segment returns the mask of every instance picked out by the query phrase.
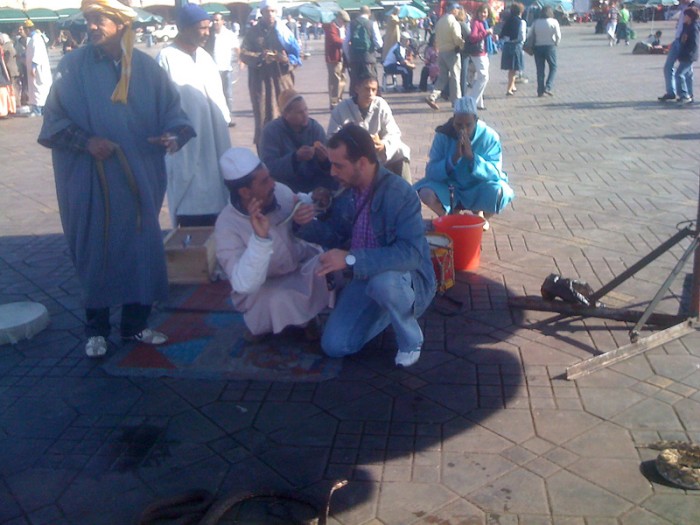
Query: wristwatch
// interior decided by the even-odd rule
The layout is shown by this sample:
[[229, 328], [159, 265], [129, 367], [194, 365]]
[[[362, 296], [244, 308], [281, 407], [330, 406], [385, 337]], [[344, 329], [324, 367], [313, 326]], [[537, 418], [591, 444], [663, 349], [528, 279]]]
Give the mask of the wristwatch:
[[351, 268], [355, 265], [356, 261], [356, 257], [353, 254], [349, 253], [345, 256], [345, 262], [347, 266]]

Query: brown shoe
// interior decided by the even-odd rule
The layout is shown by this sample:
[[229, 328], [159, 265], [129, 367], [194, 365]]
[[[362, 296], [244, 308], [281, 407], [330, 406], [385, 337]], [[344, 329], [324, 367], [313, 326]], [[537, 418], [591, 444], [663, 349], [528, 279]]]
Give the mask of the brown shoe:
[[321, 336], [321, 330], [318, 321], [315, 317], [314, 319], [310, 320], [307, 325], [303, 329], [304, 337], [306, 341], [310, 342], [314, 342], [320, 340]]
[[427, 97], [426, 96], [425, 101], [431, 108], [435, 110], [439, 110], [439, 107], [437, 103], [429, 97]]

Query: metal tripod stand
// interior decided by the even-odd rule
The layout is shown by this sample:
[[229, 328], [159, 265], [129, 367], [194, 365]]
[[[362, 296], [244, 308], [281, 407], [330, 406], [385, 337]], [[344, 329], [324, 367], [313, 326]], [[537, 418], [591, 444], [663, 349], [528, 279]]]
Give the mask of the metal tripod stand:
[[[700, 230], [700, 198], [698, 204], [697, 218], [694, 225], [689, 224], [625, 271], [590, 296], [590, 302], [593, 306], [608, 293], [652, 262], [684, 239], [691, 237], [691, 242], [647, 307], [644, 312], [591, 306], [583, 307], [557, 301], [545, 301], [539, 298], [523, 297], [514, 297], [509, 300], [509, 305], [515, 308], [543, 311], [559, 312], [561, 314], [545, 322], [550, 323], [572, 316], [594, 317], [611, 319], [636, 323], [629, 333], [630, 343], [614, 350], [603, 353], [568, 367], [566, 371], [566, 379], [576, 379], [678, 338], [695, 330], [700, 310]], [[692, 294], [688, 317], [684, 319], [680, 316], [653, 313], [655, 309], [692, 254], [694, 254], [694, 265], [692, 279]], [[667, 327], [646, 337], [640, 338], [640, 331], [646, 324]]]

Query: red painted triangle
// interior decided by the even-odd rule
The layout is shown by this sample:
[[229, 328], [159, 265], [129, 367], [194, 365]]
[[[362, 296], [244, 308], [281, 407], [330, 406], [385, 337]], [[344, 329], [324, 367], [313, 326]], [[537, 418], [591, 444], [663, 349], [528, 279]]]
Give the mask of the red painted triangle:
[[156, 368], [164, 369], [176, 369], [177, 367], [162, 354], [153, 345], [137, 345], [119, 364], [120, 367]]

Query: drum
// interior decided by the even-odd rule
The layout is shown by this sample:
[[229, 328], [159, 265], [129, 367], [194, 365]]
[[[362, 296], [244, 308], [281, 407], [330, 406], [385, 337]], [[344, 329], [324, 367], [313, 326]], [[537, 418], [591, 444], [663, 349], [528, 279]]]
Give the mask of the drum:
[[431, 258], [436, 276], [437, 284], [437, 293], [443, 293], [455, 285], [455, 276], [453, 256], [453, 245], [452, 240], [447, 234], [436, 232], [432, 232], [425, 235], [430, 247], [431, 254]]

